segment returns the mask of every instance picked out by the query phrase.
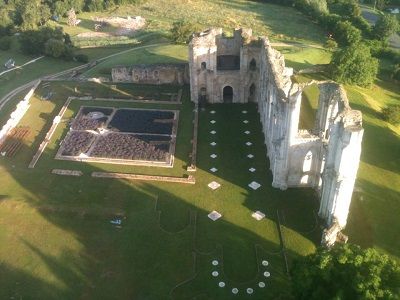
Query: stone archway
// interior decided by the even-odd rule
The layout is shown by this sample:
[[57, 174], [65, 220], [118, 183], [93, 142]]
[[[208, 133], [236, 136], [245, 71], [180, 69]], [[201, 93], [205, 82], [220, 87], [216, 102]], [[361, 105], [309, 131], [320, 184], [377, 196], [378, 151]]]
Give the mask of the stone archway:
[[230, 86], [225, 86], [223, 89], [223, 102], [226, 103], [232, 103], [233, 101], [233, 88]]

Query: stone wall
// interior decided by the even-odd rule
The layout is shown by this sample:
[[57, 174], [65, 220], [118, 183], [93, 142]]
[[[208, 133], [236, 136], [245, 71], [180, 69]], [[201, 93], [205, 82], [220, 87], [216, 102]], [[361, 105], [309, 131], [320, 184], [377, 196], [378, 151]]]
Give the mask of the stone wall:
[[[210, 30], [194, 35], [189, 46], [189, 66], [190, 72], [191, 94], [192, 100], [198, 102], [200, 98], [207, 102], [216, 103], [230, 102], [237, 103], [242, 103], [250, 101], [255, 101], [255, 93], [258, 87], [258, 82], [260, 49], [258, 39], [251, 39], [251, 30], [247, 29], [239, 29], [234, 31], [233, 37], [225, 37], [222, 32], [222, 29], [210, 29]], [[238, 56], [240, 67], [238, 70], [219, 70], [217, 66], [218, 57], [226, 55]], [[228, 101], [224, 98], [224, 88], [228, 86], [233, 88], [233, 98]], [[250, 68], [250, 63], [254, 58], [255, 67]], [[254, 92], [250, 93], [251, 86]]]
[[[352, 110], [349, 105], [345, 91], [341, 86], [333, 82], [312, 82], [307, 84], [298, 84], [292, 81], [293, 69], [286, 67], [283, 55], [278, 51], [272, 48], [267, 38], [253, 38], [250, 30], [239, 29], [234, 31], [233, 39], [224, 37], [221, 29], [210, 29], [204, 32], [193, 35], [189, 48], [189, 62], [192, 102], [204, 101], [214, 103], [228, 102], [224, 96], [224, 87], [228, 85], [233, 87], [233, 103], [244, 103], [252, 101], [257, 102], [273, 179], [272, 186], [285, 190], [289, 187], [311, 187], [316, 189], [321, 198], [319, 214], [329, 227], [335, 219], [341, 228], [345, 227], [360, 158], [362, 137], [363, 133], [361, 112]], [[314, 130], [310, 131], [298, 129], [303, 88], [316, 83], [320, 89], [319, 103]], [[217, 70], [217, 55], [240, 55], [240, 70]]]
[[112, 82], [129, 82], [139, 84], [152, 84], [157, 85], [166, 84], [177, 85], [181, 85], [189, 83], [188, 64], [156, 64], [146, 65], [140, 64], [142, 65], [122, 66], [117, 66], [112, 69]]

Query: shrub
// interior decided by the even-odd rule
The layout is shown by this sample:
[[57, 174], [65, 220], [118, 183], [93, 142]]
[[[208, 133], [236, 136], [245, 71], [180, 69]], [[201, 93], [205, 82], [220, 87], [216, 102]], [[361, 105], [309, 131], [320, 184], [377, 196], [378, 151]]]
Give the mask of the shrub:
[[381, 57], [381, 54], [384, 49], [386, 49], [387, 45], [388, 44], [383, 41], [377, 40], [365, 40], [364, 42], [370, 49], [371, 55], [375, 57]]
[[400, 105], [392, 105], [384, 108], [382, 111], [383, 118], [388, 122], [395, 125], [400, 123]]
[[5, 36], [0, 38], [0, 50], [9, 50], [11, 47], [12, 42], [12, 38], [8, 36]]
[[357, 43], [345, 48], [335, 53], [330, 64], [333, 79], [342, 83], [353, 84], [363, 86], [367, 86], [373, 83], [376, 77], [378, 70], [378, 60], [372, 57], [369, 48], [365, 45], [361, 43]]
[[322, 15], [326, 15], [329, 13], [326, 0], [296, 0], [295, 3], [296, 8], [297, 8], [303, 12], [316, 18], [320, 17]]
[[89, 62], [89, 57], [87, 55], [83, 54], [79, 54], [75, 56], [75, 58], [78, 62], [87, 63]]
[[390, 35], [398, 30], [399, 26], [396, 16], [392, 15], [394, 16], [388, 15], [387, 14], [380, 17], [373, 28], [373, 34], [375, 38], [382, 40], [387, 40]]
[[361, 16], [357, 16], [357, 17], [352, 18], [352, 24], [357, 28], [361, 30], [366, 37], [370, 37], [371, 36], [372, 28], [371, 26], [365, 18]]
[[49, 56], [57, 58], [60, 57], [64, 54], [65, 50], [65, 46], [62, 40], [50, 39], [45, 43], [45, 54]]
[[345, 17], [349, 18], [353, 18], [361, 15], [361, 10], [357, 0], [329, 0], [328, 3], [329, 11], [332, 13]]
[[334, 40], [330, 38], [326, 41], [325, 46], [327, 49], [332, 51], [333, 50], [337, 48], [338, 46], [337, 42]]
[[361, 31], [352, 25], [352, 23], [348, 21], [341, 21], [336, 24], [336, 25], [334, 33], [334, 37], [340, 46], [348, 46], [352, 44], [357, 43], [361, 40], [362, 36], [361, 35]]
[[186, 20], [182, 20], [180, 21], [174, 22], [171, 31], [172, 40], [176, 43], [188, 43], [191, 36], [194, 32], [197, 32], [201, 30], [201, 28], [199, 24], [190, 22]]

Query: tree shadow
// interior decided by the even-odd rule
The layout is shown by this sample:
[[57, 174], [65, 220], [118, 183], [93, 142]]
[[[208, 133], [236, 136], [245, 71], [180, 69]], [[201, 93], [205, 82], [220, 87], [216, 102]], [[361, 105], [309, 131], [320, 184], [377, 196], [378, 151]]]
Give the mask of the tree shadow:
[[[40, 274], [54, 279], [47, 285], [35, 284], [34, 275], [22, 277], [25, 289], [19, 293], [24, 297], [41, 293], [59, 299], [93, 298], [164, 299], [173, 290], [172, 296], [177, 299], [188, 299], [200, 294], [211, 295], [220, 294], [222, 299], [231, 299], [231, 294], [227, 289], [221, 290], [210, 274], [212, 258], [219, 258], [223, 263], [223, 276], [229, 286], [256, 287], [257, 282], [264, 278], [259, 268], [260, 258], [266, 258], [270, 261], [272, 278], [268, 280], [269, 289], [258, 289], [253, 299], [273, 299], [289, 297], [289, 286], [277, 231], [276, 210], [285, 211], [287, 229], [309, 229], [295, 211], [304, 203], [310, 203], [310, 190], [291, 190], [284, 192], [271, 188], [271, 177], [265, 159], [258, 159], [254, 165], [258, 170], [256, 176], [264, 188], [254, 192], [248, 190], [249, 177], [229, 166], [234, 162], [247, 168], [246, 162], [238, 160], [238, 153], [246, 154], [244, 143], [236, 154], [225, 149], [239, 149], [237, 142], [243, 142], [248, 138], [237, 139], [235, 134], [220, 135], [221, 153], [226, 157], [220, 164], [226, 164], [216, 178], [223, 181], [222, 192], [208, 190], [209, 170], [208, 128], [210, 120], [204, 114], [200, 119], [199, 168], [196, 175], [198, 182], [194, 186], [165, 183], [153, 184], [107, 179], [95, 179], [90, 176], [92, 171], [103, 171], [102, 164], [68, 163], [63, 164], [53, 161], [53, 149], [45, 151], [36, 169], [27, 169], [27, 165], [48, 128], [44, 126], [32, 144], [24, 145], [15, 158], [1, 161], [7, 176], [6, 182], [11, 182], [11, 190], [18, 189], [23, 201], [17, 199], [2, 209], [11, 212], [4, 221], [7, 226], [4, 230], [10, 232], [12, 225], [19, 230], [19, 240], [5, 239], [3, 245], [5, 251], [14, 251], [20, 255], [31, 253], [33, 264], [23, 265], [16, 263], [23, 273]], [[258, 145], [253, 154], [265, 158], [261, 129], [254, 105], [238, 105], [225, 110], [218, 106], [219, 117], [217, 121], [217, 131], [232, 132], [238, 122], [242, 121], [238, 116], [243, 108], [254, 111], [248, 115], [257, 118], [250, 126], [255, 135], [251, 140]], [[77, 178], [66, 177], [49, 174], [51, 169], [60, 165], [83, 171], [84, 176]], [[260, 209], [266, 212], [267, 218], [259, 223], [250, 217], [252, 211]], [[223, 219], [213, 222], [207, 218], [207, 214], [214, 209], [223, 213]], [[303, 254], [290, 247], [286, 251], [290, 258]], [[189, 287], [173, 288], [196, 275]], [[122, 219], [122, 227], [118, 228], [109, 222], [115, 218]], [[8, 277], [14, 272], [8, 268], [3, 271], [1, 276]], [[312, 234], [304, 233], [303, 243], [313, 238]], [[7, 293], [7, 298], [17, 291], [13, 286]], [[296, 235], [287, 230], [289, 243]], [[262, 248], [259, 256], [255, 250], [255, 244]], [[65, 236], [57, 236], [56, 230], [61, 230]], [[189, 160], [187, 154], [181, 160]], [[33, 212], [26, 216], [25, 210]], [[53, 108], [54, 115], [59, 109]], [[240, 198], [235, 196], [239, 190]], [[185, 126], [191, 126], [189, 121]]]

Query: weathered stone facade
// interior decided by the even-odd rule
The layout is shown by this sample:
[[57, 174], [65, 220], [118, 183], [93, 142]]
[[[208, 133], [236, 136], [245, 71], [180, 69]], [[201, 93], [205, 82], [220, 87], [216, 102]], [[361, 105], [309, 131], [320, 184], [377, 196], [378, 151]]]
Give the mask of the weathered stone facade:
[[182, 85], [189, 82], [188, 65], [186, 64], [151, 64], [147, 65], [141, 64], [142, 65], [122, 66], [117, 66], [112, 69], [112, 82], [128, 82], [140, 84], [150, 84], [159, 85], [163, 84]]
[[361, 112], [353, 110], [349, 107], [347, 96], [343, 88], [334, 82], [317, 82], [320, 92], [319, 103], [314, 130], [299, 130], [300, 109], [303, 89], [308, 85], [291, 82], [293, 69], [285, 67], [284, 57], [280, 52], [272, 48], [267, 38], [253, 38], [251, 30], [236, 29], [232, 38], [223, 37], [222, 29], [212, 29], [194, 35], [189, 46], [189, 60], [191, 91], [191, 99], [195, 102], [224, 103], [238, 103], [257, 102], [273, 178], [272, 186], [282, 189], [290, 187], [311, 187], [316, 189], [321, 197], [319, 214], [329, 227], [335, 219], [341, 228], [345, 227], [360, 157], [363, 132]]

